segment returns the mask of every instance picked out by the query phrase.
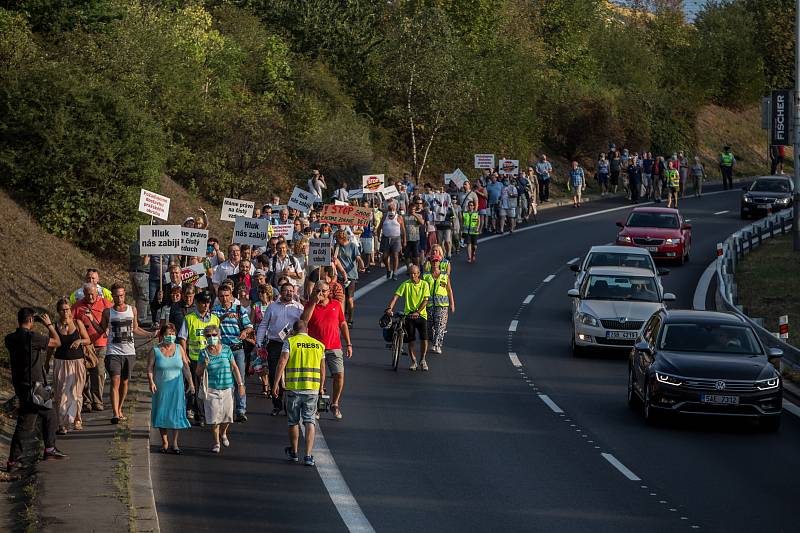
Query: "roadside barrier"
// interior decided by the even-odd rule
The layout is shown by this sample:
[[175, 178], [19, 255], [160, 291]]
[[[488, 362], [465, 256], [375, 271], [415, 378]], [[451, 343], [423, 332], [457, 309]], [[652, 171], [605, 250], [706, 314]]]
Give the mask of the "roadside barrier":
[[738, 295], [735, 277], [737, 263], [748, 253], [761, 245], [765, 239], [790, 233], [793, 222], [793, 214], [791, 208], [768, 216], [743, 228], [730, 236], [724, 242], [717, 244], [718, 254], [716, 265], [717, 288], [716, 305], [718, 310], [734, 313], [742, 317], [753, 326], [764, 344], [769, 347], [781, 348], [785, 354], [780, 364], [800, 372], [800, 350], [779, 338], [745, 314], [742, 306], [738, 304]]

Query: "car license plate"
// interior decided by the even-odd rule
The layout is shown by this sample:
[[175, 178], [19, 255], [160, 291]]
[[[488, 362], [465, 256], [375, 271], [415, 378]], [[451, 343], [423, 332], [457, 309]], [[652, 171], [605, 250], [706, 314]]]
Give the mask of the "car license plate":
[[652, 252], [656, 252], [658, 251], [658, 247], [656, 246], [645, 246], [644, 248], [649, 251]]
[[610, 339], [635, 340], [638, 335], [638, 331], [606, 331], [606, 338]]
[[731, 395], [716, 395], [702, 394], [701, 397], [701, 402], [705, 403], [721, 405], [739, 405], [739, 397]]

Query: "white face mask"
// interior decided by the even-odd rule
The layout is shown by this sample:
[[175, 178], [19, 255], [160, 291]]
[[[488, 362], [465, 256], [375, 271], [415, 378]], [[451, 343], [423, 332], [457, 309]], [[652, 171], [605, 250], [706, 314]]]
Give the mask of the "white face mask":
[[213, 346], [219, 345], [220, 341], [220, 337], [218, 335], [207, 337], [208, 345]]

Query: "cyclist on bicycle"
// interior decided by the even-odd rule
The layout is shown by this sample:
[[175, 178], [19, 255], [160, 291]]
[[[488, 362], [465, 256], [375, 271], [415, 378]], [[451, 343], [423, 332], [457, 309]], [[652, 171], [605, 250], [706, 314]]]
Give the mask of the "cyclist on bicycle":
[[407, 335], [408, 351], [411, 358], [411, 363], [409, 370], [413, 371], [417, 370], [417, 363], [414, 345], [417, 333], [419, 335], [421, 356], [420, 361], [420, 368], [424, 371], [428, 370], [426, 359], [428, 343], [427, 313], [426, 308], [430, 295], [430, 285], [421, 278], [419, 266], [411, 265], [408, 269], [410, 279], [401, 283], [386, 310], [387, 315], [391, 315], [399, 297], [405, 298], [405, 330]]

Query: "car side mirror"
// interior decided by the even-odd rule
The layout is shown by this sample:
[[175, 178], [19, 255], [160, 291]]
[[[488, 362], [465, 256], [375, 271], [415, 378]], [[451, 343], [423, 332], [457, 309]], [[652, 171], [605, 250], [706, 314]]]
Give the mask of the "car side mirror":
[[571, 289], [567, 293], [569, 297], [576, 298], [580, 296], [580, 293], [578, 289], [573, 289], [575, 288]]
[[676, 295], [672, 293], [665, 293], [663, 296], [663, 301], [675, 301], [676, 299]]
[[661, 276], [665, 276], [669, 274], [670, 273], [670, 269], [664, 268], [659, 268], [658, 271], [658, 275]]
[[684, 230], [690, 230], [692, 229], [692, 225], [688, 223], [684, 223], [681, 229]]
[[617, 221], [616, 224], [616, 226], [622, 228], [624, 227], [624, 223], [620, 221]]
[[579, 273], [580, 271], [580, 266], [577, 264], [574, 264], [570, 265], [570, 270], [576, 273]]
[[768, 350], [769, 358], [782, 358], [784, 353], [782, 349], [778, 348], [769, 348]]
[[644, 353], [648, 355], [652, 355], [653, 351], [652, 346], [646, 340], [641, 340], [634, 345], [635, 350]]

